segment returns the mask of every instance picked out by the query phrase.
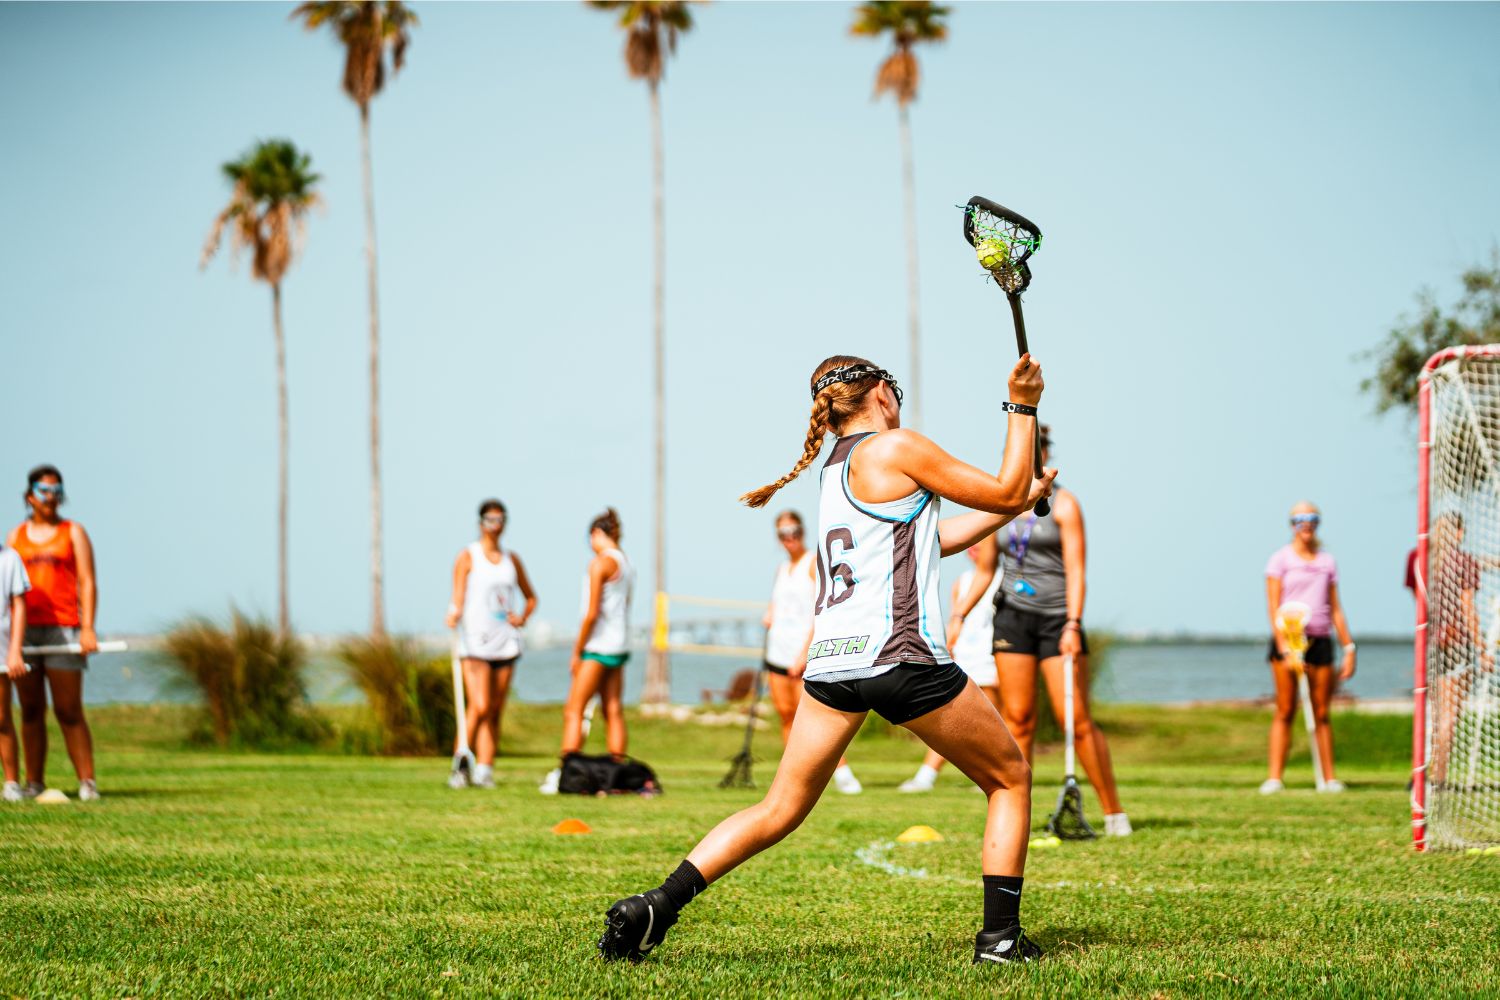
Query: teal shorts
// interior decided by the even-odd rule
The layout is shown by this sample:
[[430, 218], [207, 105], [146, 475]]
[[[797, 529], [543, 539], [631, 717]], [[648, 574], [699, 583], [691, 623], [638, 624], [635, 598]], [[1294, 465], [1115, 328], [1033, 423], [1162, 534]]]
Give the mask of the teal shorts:
[[582, 654], [581, 659], [595, 661], [609, 669], [618, 669], [623, 667], [630, 657], [629, 653], [612, 654], [586, 651]]

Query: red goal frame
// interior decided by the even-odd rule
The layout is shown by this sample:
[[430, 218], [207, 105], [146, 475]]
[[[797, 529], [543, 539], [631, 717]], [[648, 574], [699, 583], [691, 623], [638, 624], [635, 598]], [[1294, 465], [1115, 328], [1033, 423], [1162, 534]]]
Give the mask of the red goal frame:
[[1500, 357], [1500, 345], [1474, 345], [1445, 348], [1432, 355], [1425, 364], [1419, 379], [1418, 396], [1418, 445], [1417, 552], [1415, 568], [1416, 623], [1414, 648], [1413, 741], [1411, 816], [1414, 849], [1420, 852], [1427, 850], [1426, 801], [1426, 751], [1428, 607], [1426, 585], [1428, 562], [1428, 531], [1430, 511], [1431, 391], [1431, 374], [1439, 366], [1451, 360], [1478, 357]]

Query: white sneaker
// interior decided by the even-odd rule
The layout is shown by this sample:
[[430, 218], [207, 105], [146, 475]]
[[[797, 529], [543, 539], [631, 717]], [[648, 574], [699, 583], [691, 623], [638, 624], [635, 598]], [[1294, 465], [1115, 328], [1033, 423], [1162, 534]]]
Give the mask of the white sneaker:
[[930, 792], [934, 786], [932, 782], [926, 781], [919, 777], [914, 777], [898, 785], [898, 790], [903, 793], [921, 793]]
[[833, 776], [834, 784], [840, 793], [848, 795], [854, 795], [862, 793], [862, 786], [847, 764], [836, 769]]
[[461, 770], [452, 770], [447, 781], [448, 788], [459, 790], [463, 789], [469, 786], [469, 779], [466, 773]]
[[1279, 779], [1269, 778], [1263, 782], [1259, 789], [1260, 794], [1265, 795], [1269, 795], [1281, 792], [1284, 788], [1284, 783]]
[[23, 787], [23, 796], [27, 799], [35, 799], [38, 795], [47, 790], [45, 784], [37, 781], [30, 781]]
[[0, 797], [6, 802], [19, 802], [24, 800], [25, 796], [21, 786], [18, 782], [6, 781], [3, 787], [3, 793], [0, 793]]
[[477, 765], [474, 774], [472, 781], [472, 785], [477, 788], [489, 789], [493, 789], [495, 786], [492, 767], [487, 765]]
[[1346, 789], [1346, 784], [1337, 779], [1330, 779], [1324, 783], [1323, 787], [1319, 791], [1326, 793], [1343, 793]]
[[538, 790], [541, 794], [550, 795], [556, 795], [559, 791], [559, 785], [561, 773], [560, 768], [555, 768], [546, 775]]
[[81, 782], [77, 795], [79, 801], [98, 801], [101, 797], [95, 779], [88, 779]]
[[1127, 815], [1123, 812], [1114, 814], [1105, 814], [1105, 832], [1106, 836], [1124, 837], [1133, 834], [1133, 829]]

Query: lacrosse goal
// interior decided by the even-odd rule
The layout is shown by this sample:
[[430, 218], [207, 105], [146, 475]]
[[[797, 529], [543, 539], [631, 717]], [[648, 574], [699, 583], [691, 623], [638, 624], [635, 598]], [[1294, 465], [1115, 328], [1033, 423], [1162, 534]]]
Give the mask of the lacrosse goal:
[[1500, 682], [1496, 675], [1495, 651], [1500, 635], [1500, 345], [1447, 348], [1427, 361], [1419, 385], [1419, 473], [1416, 572], [1417, 624], [1415, 645], [1412, 810], [1414, 845], [1417, 850], [1486, 848], [1500, 843]]

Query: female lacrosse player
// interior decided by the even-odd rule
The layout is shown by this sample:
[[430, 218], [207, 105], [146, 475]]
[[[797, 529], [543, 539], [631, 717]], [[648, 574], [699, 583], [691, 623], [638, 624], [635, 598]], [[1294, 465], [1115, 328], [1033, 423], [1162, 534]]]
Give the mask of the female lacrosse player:
[[[777, 537], [788, 556], [788, 561], [779, 566], [773, 585], [771, 602], [764, 619], [767, 635], [764, 668], [768, 675], [771, 699], [780, 717], [784, 746], [788, 739], [802, 689], [802, 675], [806, 668], [808, 649], [812, 639], [816, 573], [813, 553], [805, 547], [803, 518], [795, 511], [786, 510], [776, 520]], [[860, 794], [862, 787], [845, 760], [841, 759], [833, 775], [834, 786], [843, 794]]]
[[[981, 689], [997, 711], [1002, 711], [995, 660], [991, 651], [992, 641], [993, 597], [1000, 581], [991, 567], [989, 574], [991, 581], [967, 615], [951, 614], [947, 628], [947, 638], [955, 662]], [[932, 791], [938, 773], [945, 761], [936, 751], [929, 750], [921, 766], [913, 777], [898, 787], [905, 794]], [[968, 568], [954, 583], [950, 596], [951, 606], [957, 608], [969, 591], [976, 577], [976, 571]], [[977, 545], [965, 550], [972, 563], [978, 563], [982, 549]]]
[[[561, 748], [562, 758], [579, 751], [584, 741], [583, 721], [586, 706], [596, 693], [601, 697], [606, 723], [606, 740], [609, 753], [617, 758], [626, 757], [627, 735], [623, 710], [623, 668], [629, 657], [628, 626], [634, 575], [632, 566], [620, 548], [621, 527], [617, 511], [610, 507], [591, 523], [589, 540], [594, 556], [587, 571], [583, 615], [571, 662], [572, 681], [564, 710], [564, 730]], [[556, 794], [561, 776], [560, 767], [547, 775], [540, 789], [545, 794]]]
[[11, 682], [24, 679], [26, 671], [22, 650], [26, 621], [25, 595], [30, 586], [21, 558], [12, 547], [0, 546], [0, 649], [4, 650], [5, 664], [0, 676], [0, 764], [3, 768], [3, 802], [21, 802], [25, 797], [19, 778], [18, 744], [12, 717]]
[[[913, 732], [969, 775], [988, 795], [988, 820], [983, 846], [984, 924], [976, 939], [974, 960], [1000, 962], [1038, 958], [1041, 952], [1020, 930], [1019, 907], [1030, 817], [1030, 770], [991, 704], [952, 661], [940, 629], [939, 556], [959, 552], [1032, 505], [1048, 490], [1053, 473], [1032, 481], [1035, 406], [1043, 390], [1040, 369], [1027, 355], [1017, 363], [1009, 379], [1011, 398], [1003, 466], [997, 478], [953, 458], [924, 436], [900, 428], [900, 392], [890, 374], [855, 356], [832, 356], [817, 367], [812, 378], [813, 407], [802, 456], [786, 476], [741, 498], [756, 508], [813, 463], [828, 431], [839, 436], [821, 474], [814, 633], [800, 706], [773, 784], [763, 801], [726, 819], [704, 838], [659, 888], [618, 901], [609, 910], [599, 948], [605, 959], [639, 959], [660, 943], [687, 901], [735, 867], [784, 838], [804, 820], [827, 784], [839, 758], [871, 709]], [[975, 511], [938, 523], [939, 497], [951, 499]]]
[[[493, 788], [493, 761], [500, 743], [501, 720], [516, 664], [522, 652], [521, 629], [534, 611], [538, 601], [518, 555], [500, 546], [508, 511], [499, 499], [487, 499], [479, 506], [480, 536], [458, 555], [453, 570], [452, 598], [445, 620], [450, 630], [461, 625], [460, 642], [465, 693], [467, 745], [473, 747], [476, 763], [472, 781], [476, 787]], [[462, 771], [455, 771], [449, 782], [462, 784], [466, 780]], [[517, 590], [524, 600], [524, 607], [518, 607]]]
[[[1049, 515], [1041, 518], [1033, 512], [1012, 521], [1005, 530], [982, 542], [974, 580], [964, 598], [955, 602], [952, 613], [962, 621], [990, 583], [1000, 557], [1005, 557], [1001, 583], [996, 592], [991, 644], [997, 668], [1002, 717], [1030, 763], [1037, 720], [1037, 676], [1040, 669], [1058, 726], [1065, 726], [1064, 660], [1071, 655], [1074, 665], [1074, 732], [1078, 756], [1104, 810], [1106, 835], [1128, 836], [1133, 830], [1120, 802], [1106, 739], [1091, 717], [1088, 695], [1087, 639], [1082, 624], [1086, 587], [1086, 540], [1081, 508], [1073, 492], [1057, 487]], [[1040, 428], [1043, 463], [1050, 459], [1050, 428]]]
[[1268, 653], [1277, 699], [1269, 739], [1269, 776], [1259, 789], [1262, 794], [1274, 794], [1284, 788], [1282, 779], [1289, 750], [1291, 728], [1298, 705], [1296, 670], [1286, 664], [1287, 642], [1277, 624], [1278, 612], [1284, 603], [1294, 601], [1306, 604], [1311, 611], [1304, 629], [1309, 642], [1304, 661], [1325, 783], [1321, 791], [1342, 792], [1346, 786], [1334, 777], [1333, 742], [1328, 712], [1335, 684], [1331, 630], [1336, 630], [1343, 650], [1338, 680], [1345, 681], [1355, 675], [1355, 649], [1338, 595], [1336, 566], [1333, 556], [1322, 549], [1317, 533], [1321, 515], [1315, 505], [1305, 501], [1293, 506], [1290, 516], [1293, 540], [1272, 555], [1265, 570], [1268, 612], [1273, 633]]
[[78, 798], [84, 801], [98, 800], [91, 734], [84, 715], [82, 689], [88, 654], [98, 650], [94, 624], [98, 598], [90, 539], [80, 524], [59, 518], [58, 509], [65, 500], [62, 475], [55, 466], [42, 465], [30, 470], [25, 498], [30, 517], [14, 529], [7, 542], [23, 559], [32, 588], [26, 593], [27, 619], [25, 645], [79, 645], [81, 653], [33, 655], [29, 659], [32, 670], [15, 681], [22, 719], [22, 743], [28, 782], [24, 793], [30, 798], [44, 791], [47, 748], [46, 693], [50, 686], [54, 714], [80, 783]]
[[1429, 703], [1437, 705], [1438, 733], [1432, 744], [1429, 779], [1434, 786], [1446, 782], [1453, 729], [1467, 699], [1477, 669], [1493, 670], [1493, 657], [1481, 629], [1476, 599], [1484, 563], [1463, 549], [1464, 523], [1461, 513], [1449, 511], [1434, 519], [1429, 542], [1429, 565], [1433, 567], [1428, 614], [1429, 647], [1437, 650], [1436, 666], [1429, 680], [1431, 691]]

